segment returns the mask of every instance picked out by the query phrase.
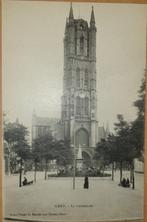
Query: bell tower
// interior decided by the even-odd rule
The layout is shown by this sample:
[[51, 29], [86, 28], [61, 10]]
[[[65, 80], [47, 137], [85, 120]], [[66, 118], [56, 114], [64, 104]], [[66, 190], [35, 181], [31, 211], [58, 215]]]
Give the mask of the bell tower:
[[80, 146], [82, 148], [82, 152], [91, 152], [96, 145], [98, 138], [97, 104], [96, 79], [96, 36], [97, 28], [96, 30], [94, 11], [93, 6], [91, 11], [90, 26], [85, 20], [81, 19], [75, 19], [73, 11], [72, 4], [70, 6], [69, 16], [66, 21], [64, 39], [64, 72], [63, 85], [62, 108], [62, 121], [64, 132], [64, 137], [70, 139], [71, 143], [78, 147]]

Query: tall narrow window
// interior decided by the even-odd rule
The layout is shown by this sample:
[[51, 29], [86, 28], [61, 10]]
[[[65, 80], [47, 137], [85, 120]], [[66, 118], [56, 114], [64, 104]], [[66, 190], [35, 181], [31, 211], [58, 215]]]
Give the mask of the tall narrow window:
[[78, 67], [76, 70], [76, 86], [79, 87], [80, 87], [80, 69]]
[[80, 115], [80, 99], [79, 95], [76, 99], [76, 114], [79, 115]]
[[70, 102], [71, 104], [71, 109], [70, 107], [71, 111], [71, 116], [74, 116], [74, 96], [72, 94]]
[[88, 82], [89, 84], [88, 77], [88, 71], [89, 70], [85, 69], [85, 77], [84, 81], [85, 79], [84, 83], [85, 87], [88, 87]]
[[89, 98], [87, 96], [85, 99], [85, 115], [88, 115], [89, 111]]
[[84, 52], [84, 37], [82, 35], [80, 38], [80, 54], [83, 54]]
[[94, 109], [95, 107], [95, 99], [96, 98], [92, 97], [91, 102], [91, 108]]
[[80, 99], [81, 111], [81, 112], [82, 117], [85, 113], [85, 101], [84, 100], [86, 99], [82, 98]]
[[74, 116], [74, 104], [71, 104], [71, 116]]

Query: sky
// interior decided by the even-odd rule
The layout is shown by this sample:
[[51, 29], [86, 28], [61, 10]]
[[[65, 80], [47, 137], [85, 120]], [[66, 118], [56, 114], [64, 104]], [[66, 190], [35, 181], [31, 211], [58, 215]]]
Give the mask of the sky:
[[[15, 1], [5, 0], [3, 3], [3, 110], [7, 115], [8, 121], [15, 121], [18, 117], [20, 122], [31, 129], [32, 114], [34, 109], [38, 116], [47, 117], [61, 117], [61, 98], [63, 90], [63, 41], [66, 18], [69, 14], [70, 3], [61, 2], [25, 1]], [[92, 4], [94, 9], [97, 31], [97, 46], [96, 50], [97, 58], [97, 85], [98, 111], [97, 116], [100, 127], [108, 122], [110, 130], [113, 130], [113, 125], [117, 120], [117, 114], [123, 114], [125, 119], [128, 121], [134, 120], [136, 116], [136, 110], [133, 103], [137, 98], [139, 88], [144, 74], [146, 57], [146, 35], [147, 13], [147, 5], [131, 4], [85, 3], [73, 3], [74, 18], [84, 18], [89, 24]]]

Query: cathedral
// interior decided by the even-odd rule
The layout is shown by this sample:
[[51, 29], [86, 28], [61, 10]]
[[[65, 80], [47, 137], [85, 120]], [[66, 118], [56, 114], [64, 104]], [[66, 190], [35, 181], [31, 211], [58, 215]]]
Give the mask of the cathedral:
[[101, 142], [101, 139], [106, 139], [108, 130], [101, 126], [98, 126], [97, 113], [97, 106], [96, 71], [96, 33], [97, 31], [95, 21], [94, 10], [92, 6], [92, 8], [90, 20], [90, 24], [86, 21], [82, 19], [76, 19], [75, 20], [72, 5], [71, 3], [70, 9], [69, 16], [66, 21], [64, 39], [64, 66], [63, 87], [63, 91], [61, 113], [61, 119], [45, 117], [40, 117], [33, 113], [32, 124], [32, 140], [42, 135], [50, 133], [58, 140], [63, 139], [67, 139], [71, 141], [71, 146], [73, 146], [76, 152], [76, 157], [81, 161], [80, 166], [93, 166], [93, 155], [97, 142]]
[[70, 9], [69, 16], [66, 21], [65, 31], [64, 38], [64, 70], [63, 85], [62, 108], [62, 122], [63, 126], [64, 138], [69, 138], [74, 147], [78, 149], [80, 147], [82, 154], [82, 158], [87, 160], [87, 162], [89, 158], [89, 164], [91, 163], [94, 150], [98, 141], [98, 132], [97, 109], [97, 105], [96, 72], [96, 34], [97, 30], [95, 22], [94, 10], [92, 6], [90, 24], [86, 21], [82, 19], [76, 19], [75, 20], [72, 5], [71, 3]]

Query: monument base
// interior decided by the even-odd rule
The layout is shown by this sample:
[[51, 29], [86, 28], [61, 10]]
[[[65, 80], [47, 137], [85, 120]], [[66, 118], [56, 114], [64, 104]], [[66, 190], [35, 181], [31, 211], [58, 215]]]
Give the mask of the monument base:
[[77, 170], [81, 171], [83, 168], [83, 159], [77, 159], [77, 166], [76, 164]]

